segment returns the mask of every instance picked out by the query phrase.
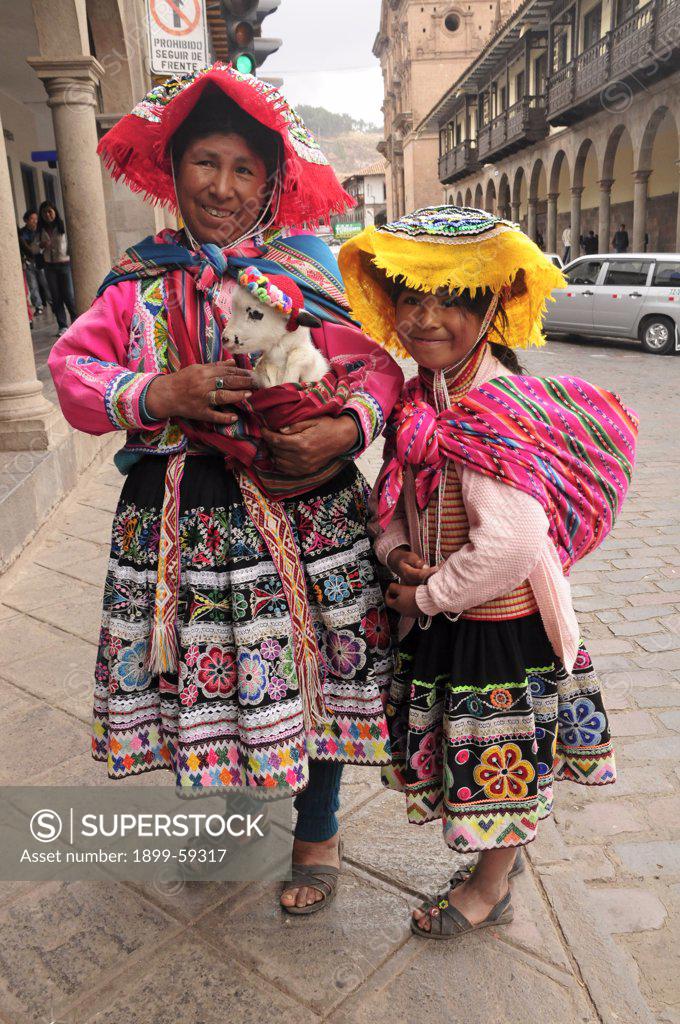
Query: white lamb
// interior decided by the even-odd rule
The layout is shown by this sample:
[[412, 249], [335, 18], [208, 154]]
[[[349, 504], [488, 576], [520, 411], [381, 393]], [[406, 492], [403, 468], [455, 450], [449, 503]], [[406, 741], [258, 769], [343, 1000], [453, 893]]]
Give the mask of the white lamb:
[[233, 291], [231, 316], [222, 336], [225, 347], [231, 353], [262, 353], [254, 366], [254, 378], [262, 388], [287, 383], [311, 383], [319, 380], [330, 370], [330, 364], [313, 343], [309, 328], [322, 326], [319, 319], [304, 309], [302, 295], [296, 284], [289, 278], [282, 276], [263, 276], [252, 266], [239, 273], [238, 286]]

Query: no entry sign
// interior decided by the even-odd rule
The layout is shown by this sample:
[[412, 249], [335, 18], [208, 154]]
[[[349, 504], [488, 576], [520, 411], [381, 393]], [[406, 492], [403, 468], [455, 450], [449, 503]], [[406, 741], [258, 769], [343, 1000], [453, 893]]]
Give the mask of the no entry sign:
[[204, 0], [147, 0], [147, 12], [149, 31], [150, 69], [153, 74], [164, 75], [191, 72], [194, 68], [209, 64], [209, 57]]

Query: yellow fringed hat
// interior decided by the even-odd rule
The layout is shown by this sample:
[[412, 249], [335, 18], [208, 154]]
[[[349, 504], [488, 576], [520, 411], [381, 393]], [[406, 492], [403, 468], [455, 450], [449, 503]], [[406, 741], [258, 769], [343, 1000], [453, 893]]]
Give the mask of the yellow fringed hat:
[[429, 292], [444, 288], [454, 291], [468, 290], [473, 297], [479, 289], [500, 293], [509, 324], [501, 336], [493, 324], [490, 330], [491, 339], [513, 348], [545, 345], [541, 324], [552, 290], [567, 285], [562, 273], [517, 225], [477, 209], [451, 206], [425, 207], [382, 227], [370, 226], [342, 246], [339, 256], [339, 264], [353, 315], [361, 324], [366, 334], [399, 355], [407, 355], [398, 338], [395, 326], [395, 304], [392, 298], [392, 282], [399, 278], [407, 287]]

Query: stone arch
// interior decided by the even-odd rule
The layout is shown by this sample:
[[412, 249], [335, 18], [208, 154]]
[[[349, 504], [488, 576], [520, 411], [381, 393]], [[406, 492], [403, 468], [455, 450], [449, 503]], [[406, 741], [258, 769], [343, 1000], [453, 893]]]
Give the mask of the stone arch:
[[[608, 210], [606, 221], [601, 225], [600, 251], [609, 251], [614, 233], [620, 224], [624, 224], [631, 238], [634, 213], [634, 199], [633, 174], [635, 167], [634, 146], [626, 124], [620, 123], [613, 128], [608, 136], [603, 157], [601, 187], [609, 191]], [[602, 233], [607, 230], [608, 237], [604, 238]]]
[[651, 169], [652, 165], [651, 161], [652, 151], [657, 133], [661, 124], [667, 116], [672, 120], [677, 132], [677, 122], [674, 114], [667, 106], [663, 105], [657, 108], [650, 117], [644, 130], [639, 152], [636, 163], [637, 163], [636, 169]]
[[545, 184], [546, 174], [542, 158], [537, 158], [534, 163], [531, 172], [529, 184], [529, 200], [533, 201], [537, 200], [542, 176]]
[[560, 179], [562, 176], [563, 169], [566, 165], [567, 176], [569, 177], [569, 164], [566, 154], [561, 148], [554, 156], [551, 166], [549, 180], [549, 185], [548, 192], [554, 194], [560, 192]]
[[101, 113], [120, 113], [129, 111], [141, 94], [144, 85], [133, 81], [131, 69], [130, 49], [144, 44], [145, 40], [140, 38], [140, 29], [126, 21], [122, 13], [120, 0], [86, 0], [86, 11], [91, 51], [105, 70], [100, 87]]
[[474, 205], [476, 209], [482, 209], [484, 205], [484, 192], [481, 183], [478, 183], [475, 190], [475, 200]]
[[[591, 231], [594, 237], [599, 235], [600, 225], [600, 191], [599, 187], [600, 167], [595, 144], [591, 138], [584, 138], [575, 152], [572, 187], [573, 191], [571, 199], [572, 205], [576, 205], [577, 226], [579, 238], [586, 238]], [[574, 216], [574, 210], [570, 210], [570, 223]], [[579, 252], [580, 248], [572, 252], [572, 258]]]
[[465, 207], [472, 207], [473, 198], [472, 191], [470, 187], [468, 187], [465, 192], [464, 203]]
[[498, 208], [498, 214], [504, 218], [509, 219], [511, 216], [511, 193], [508, 175], [504, 172], [500, 178], [498, 188], [498, 198], [497, 202]]
[[489, 213], [496, 214], [497, 202], [497, 193], [495, 183], [493, 178], [489, 178], [487, 182], [484, 197], [484, 209]]
[[46, 57], [62, 57], [66, 55], [90, 55], [87, 22], [84, 16], [84, 8], [78, 0], [59, 0], [58, 5], [52, 0], [34, 0], [33, 5], [34, 22], [40, 50], [40, 55]]
[[[636, 191], [634, 218], [635, 246], [643, 248], [647, 234], [649, 251], [676, 251], [680, 233], [680, 199], [678, 195], [678, 179], [677, 170], [680, 153], [680, 142], [677, 116], [668, 106], [662, 105], [655, 109], [647, 121], [642, 137], [635, 170], [641, 172], [636, 177], [641, 180], [642, 190]], [[646, 176], [646, 188], [642, 185]]]
[[614, 164], [618, 147], [623, 134], [627, 131], [625, 124], [618, 124], [610, 133], [606, 145], [602, 168], [602, 175], [603, 179], [612, 179], [614, 175]]
[[596, 165], [596, 173], [599, 166], [597, 159], [597, 152], [595, 144], [592, 139], [586, 138], [581, 143], [576, 154], [574, 162], [574, 170], [572, 183], [574, 187], [582, 187], [584, 184], [584, 173], [587, 162], [594, 157]]
[[512, 187], [512, 202], [514, 206], [519, 206], [521, 202], [522, 184], [526, 181], [526, 177], [523, 166], [519, 166], [514, 175]]
[[532, 167], [529, 188], [527, 222], [526, 230], [529, 237], [540, 244], [542, 236], [544, 244], [547, 230], [547, 173], [542, 158], [537, 158]]
[[460, 189], [457, 193], [456, 200], [456, 204], [459, 208], [463, 206], [463, 198], [461, 190]]

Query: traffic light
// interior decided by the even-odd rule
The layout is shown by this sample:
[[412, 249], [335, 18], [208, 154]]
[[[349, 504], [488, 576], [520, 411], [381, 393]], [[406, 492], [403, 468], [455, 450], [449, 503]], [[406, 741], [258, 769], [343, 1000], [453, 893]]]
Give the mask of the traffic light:
[[281, 40], [261, 38], [261, 24], [266, 17], [278, 8], [281, 0], [221, 0], [222, 15], [226, 24], [230, 58], [232, 63], [240, 72], [254, 75], [258, 66], [281, 46]]

